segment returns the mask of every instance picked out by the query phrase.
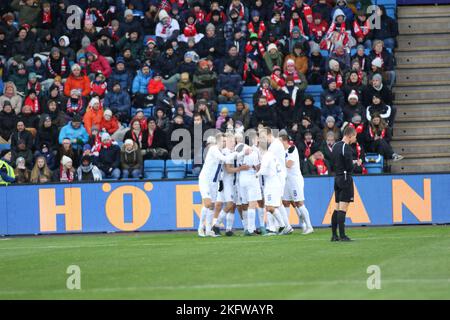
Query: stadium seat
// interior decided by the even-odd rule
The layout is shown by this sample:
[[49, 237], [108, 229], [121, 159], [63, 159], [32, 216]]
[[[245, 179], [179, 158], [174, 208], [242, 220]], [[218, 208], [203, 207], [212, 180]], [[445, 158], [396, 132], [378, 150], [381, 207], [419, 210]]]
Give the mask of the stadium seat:
[[256, 86], [244, 86], [241, 93], [241, 97], [253, 96], [253, 95], [256, 91], [258, 87]]
[[328, 54], [328, 50], [320, 50], [320, 52], [324, 58], [328, 57], [329, 53]]
[[[143, 112], [145, 116], [145, 117], [149, 118], [147, 117], [152, 117], [153, 109], [154, 108], [142, 108]], [[133, 117], [136, 113], [137, 108], [132, 107], [131, 110], [131, 114]]]
[[181, 160], [167, 160], [166, 163], [166, 175], [168, 179], [181, 179], [185, 178], [186, 174], [186, 160], [185, 160], [179, 159]]
[[0, 151], [7, 150], [11, 149], [11, 148], [10, 144], [0, 144]]
[[374, 153], [367, 153], [365, 158], [365, 162], [364, 166], [365, 166], [369, 174], [378, 174], [383, 173], [384, 163], [384, 159], [382, 155]]
[[219, 104], [218, 107], [218, 112], [219, 114], [222, 109], [223, 108], [227, 108], [229, 112], [230, 116], [231, 115], [236, 111], [236, 106], [233, 102], [233, 104]]
[[147, 171], [156, 171], [160, 170], [164, 171], [165, 165], [165, 161], [163, 160], [145, 160], [144, 163], [144, 170]]

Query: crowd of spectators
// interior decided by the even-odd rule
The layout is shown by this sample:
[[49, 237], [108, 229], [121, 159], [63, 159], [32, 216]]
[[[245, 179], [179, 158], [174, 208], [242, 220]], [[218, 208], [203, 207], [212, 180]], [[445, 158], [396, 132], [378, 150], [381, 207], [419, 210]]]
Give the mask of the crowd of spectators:
[[[58, 181], [67, 182], [141, 177], [144, 159], [168, 159], [175, 142], [171, 141], [171, 132], [182, 127], [193, 133], [195, 127], [242, 131], [263, 125], [286, 130], [300, 151], [303, 173], [319, 175], [331, 173], [330, 148], [347, 125], [354, 126], [358, 133], [358, 143], [354, 145], [355, 158], [364, 159], [364, 152], [378, 152], [388, 159], [399, 158], [389, 145], [396, 111], [391, 90], [395, 80], [394, 59], [392, 53], [397, 33], [396, 21], [387, 15], [382, 5], [374, 12], [380, 28], [373, 28], [366, 9], [372, 1], [322, 0], [90, 0], [2, 0], [0, 7], [0, 144], [10, 144], [10, 149], [2, 151], [1, 159], [13, 167], [17, 183]], [[244, 86], [257, 86], [250, 105], [240, 97]], [[308, 85], [320, 85], [324, 88], [319, 101], [306, 93]], [[232, 114], [223, 104], [235, 105]], [[3, 169], [1, 181], [7, 179]], [[365, 173], [364, 164], [358, 170]]]

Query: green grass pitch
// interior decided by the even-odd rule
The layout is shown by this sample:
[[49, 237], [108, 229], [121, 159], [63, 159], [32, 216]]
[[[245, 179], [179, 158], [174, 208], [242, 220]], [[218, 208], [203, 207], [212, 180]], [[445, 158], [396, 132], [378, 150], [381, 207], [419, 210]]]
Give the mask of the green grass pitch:
[[[303, 236], [297, 231], [289, 236], [265, 237], [199, 238], [192, 232], [174, 233], [142, 233], [32, 237], [0, 239], [0, 299], [222, 299], [432, 299], [450, 299], [450, 226], [407, 226], [409, 227], [349, 228], [348, 234], [357, 241], [350, 243], [330, 243], [330, 229], [317, 229], [313, 235]], [[81, 290], [70, 290], [66, 288], [68, 265], [79, 265], [81, 272]], [[371, 265], [378, 265], [381, 271], [381, 289], [369, 290], [367, 286], [367, 268]]]

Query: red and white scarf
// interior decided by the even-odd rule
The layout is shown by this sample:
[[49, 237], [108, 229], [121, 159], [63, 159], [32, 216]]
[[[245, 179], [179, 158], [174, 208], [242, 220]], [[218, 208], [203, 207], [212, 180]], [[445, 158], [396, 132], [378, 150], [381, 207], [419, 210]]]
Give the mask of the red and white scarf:
[[265, 89], [261, 88], [262, 94], [262, 96], [266, 97], [266, 98], [268, 102], [269, 107], [270, 106], [276, 103], [276, 99], [275, 99], [274, 95], [270, 89]]
[[236, 10], [239, 12], [239, 17], [241, 17], [241, 19], [244, 19], [245, 13], [244, 6], [241, 4], [240, 4], [236, 7], [231, 4], [229, 8], [230, 13], [231, 11], [231, 10], [235, 9]]
[[252, 21], [248, 23], [247, 27], [249, 31], [249, 34], [254, 33], [255, 33], [258, 35], [258, 39], [261, 39], [263, 36], [266, 30], [266, 29], [265, 25], [263, 21], [259, 21], [258, 31], [256, 32], [254, 24], [254, 22]]
[[273, 72], [271, 76], [271, 80], [272, 80], [281, 88], [285, 87], [286, 86], [286, 82], [283, 78], [278, 76], [274, 73]]
[[63, 165], [60, 165], [60, 181], [63, 182], [73, 182], [74, 180], [74, 172], [71, 170], [65, 170]]
[[249, 73], [251, 77], [258, 85], [260, 82], [260, 78], [255, 75], [252, 71], [252, 69], [254, 70], [258, 68], [258, 64], [257, 61], [253, 60], [252, 59], [251, 65], [252, 63], [252, 68], [249, 67], [247, 63], [245, 64], [244, 65], [243, 80], [246, 81], [248, 77], [248, 75]]
[[[369, 128], [369, 133], [371, 138], [374, 138], [376, 133], [373, 130], [371, 125]], [[383, 129], [381, 132], [381, 138], [383, 138], [384, 140], [386, 129]]]
[[341, 88], [343, 84], [343, 78], [341, 74], [339, 73], [335, 74], [331, 72], [328, 72], [327, 75], [327, 80], [334, 79], [335, 79], [337, 88]]
[[298, 18], [297, 21], [293, 21], [295, 20], [293, 19], [290, 20], [290, 24], [289, 31], [291, 36], [292, 36], [292, 32], [294, 27], [296, 26], [299, 27], [300, 31], [300, 32], [304, 37], [305, 35], [302, 19]]
[[254, 47], [251, 43], [251, 41], [248, 41], [246, 45], [245, 50], [247, 54], [253, 53], [254, 56], [258, 56], [258, 54], [261, 58], [263, 57], [265, 53], [265, 49], [263, 44], [259, 41], [258, 40], [257, 47]]
[[359, 24], [357, 20], [356, 19], [353, 23], [353, 30], [356, 36], [362, 38], [363, 38], [368, 35], [368, 34], [370, 31], [370, 25], [369, 20], [366, 20], [362, 26]]
[[291, 73], [290, 73], [286, 70], [283, 75], [286, 80], [288, 77], [292, 77], [294, 81], [295, 84], [300, 84], [302, 82], [297, 71], [295, 70]]

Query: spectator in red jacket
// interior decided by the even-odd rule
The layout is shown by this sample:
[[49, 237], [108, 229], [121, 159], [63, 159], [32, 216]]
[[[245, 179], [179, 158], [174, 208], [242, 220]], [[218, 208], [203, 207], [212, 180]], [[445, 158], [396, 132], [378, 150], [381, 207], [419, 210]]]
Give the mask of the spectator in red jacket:
[[86, 49], [86, 55], [88, 60], [88, 64], [90, 69], [91, 74], [95, 74], [99, 71], [101, 71], [107, 79], [111, 75], [112, 71], [112, 69], [108, 61], [104, 56], [100, 55], [95, 47], [91, 43]]

